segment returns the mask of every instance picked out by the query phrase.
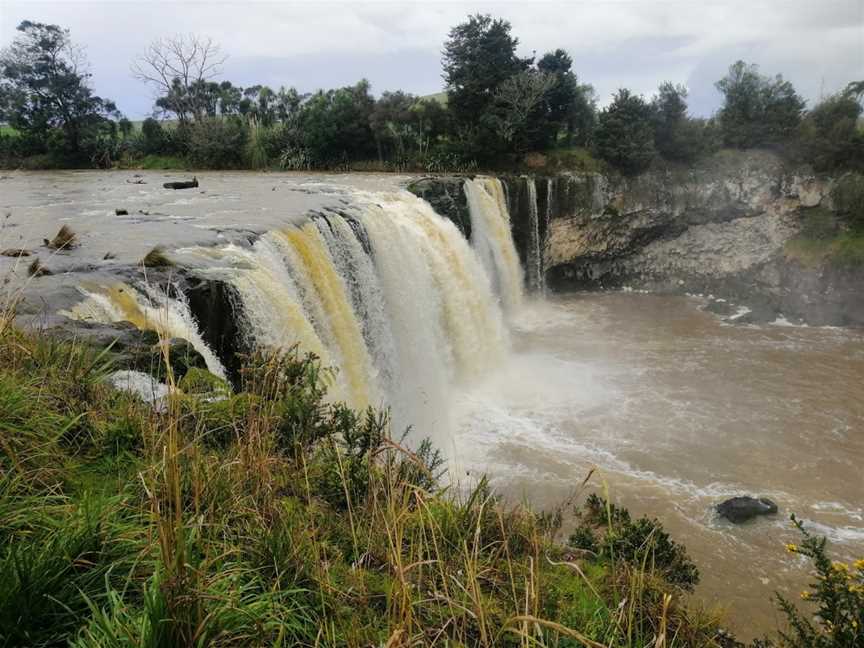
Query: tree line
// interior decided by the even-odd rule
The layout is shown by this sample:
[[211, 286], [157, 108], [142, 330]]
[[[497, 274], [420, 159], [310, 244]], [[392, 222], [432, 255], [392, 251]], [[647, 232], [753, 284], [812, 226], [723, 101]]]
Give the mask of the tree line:
[[859, 127], [864, 82], [850, 83], [844, 91], [825, 98], [809, 110], [791, 83], [780, 75], [766, 77], [757, 66], [738, 60], [715, 85], [724, 98], [720, 110], [708, 120], [689, 115], [686, 87], [665, 81], [649, 99], [622, 87], [601, 111], [593, 87], [579, 80], [568, 52], [558, 48], [539, 57], [519, 57], [517, 40], [508, 21], [478, 14], [451, 29], [443, 50], [442, 64], [446, 95], [426, 99], [399, 90], [374, 97], [368, 82], [303, 95], [296, 88], [242, 87], [221, 78], [225, 57], [214, 41], [191, 35], [156, 40], [131, 64], [134, 76], [157, 91], [153, 116], [136, 128], [110, 100], [94, 95], [82, 50], [72, 42], [69, 31], [56, 25], [25, 21], [19, 25], [16, 40], [0, 54], [0, 122], [7, 124], [0, 138], [0, 161], [38, 166], [107, 166], [144, 160], [149, 156], [172, 156], [197, 167], [219, 168], [349, 169], [451, 171], [517, 167], [529, 153], [584, 150], [623, 173], [640, 173], [658, 160], [689, 164], [722, 148], [774, 148], [821, 171], [864, 167], [864, 134]]

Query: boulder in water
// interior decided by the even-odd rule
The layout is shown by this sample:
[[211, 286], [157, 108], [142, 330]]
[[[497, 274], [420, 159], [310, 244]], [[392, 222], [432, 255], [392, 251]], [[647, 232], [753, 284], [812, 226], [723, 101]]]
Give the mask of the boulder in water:
[[200, 185], [198, 185], [197, 177], [193, 177], [192, 181], [182, 181], [168, 182], [163, 184], [163, 187], [167, 189], [175, 189], [173, 190], [196, 188]]
[[760, 515], [767, 515], [777, 513], [778, 509], [777, 505], [771, 500], [767, 498], [755, 498], [748, 496], [739, 496], [728, 499], [721, 503], [716, 507], [719, 514], [734, 523], [738, 524], [749, 520]]

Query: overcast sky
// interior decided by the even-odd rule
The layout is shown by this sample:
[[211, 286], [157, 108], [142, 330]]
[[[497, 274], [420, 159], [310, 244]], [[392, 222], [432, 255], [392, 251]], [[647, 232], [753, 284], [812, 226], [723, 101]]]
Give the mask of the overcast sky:
[[649, 97], [663, 79], [685, 84], [689, 88], [692, 113], [710, 115], [720, 103], [713, 84], [737, 58], [760, 64], [763, 73], [783, 73], [810, 102], [843, 87], [848, 81], [864, 79], [864, 0], [592, 0], [561, 3], [545, 2], [266, 2], [74, 1], [0, 0], [0, 44], [5, 46], [14, 38], [16, 25], [24, 19], [55, 23], [70, 29], [73, 40], [87, 48], [96, 93], [114, 99], [127, 116], [138, 120], [151, 112], [153, 95], [129, 74], [130, 63], [155, 37], [192, 32], [214, 38], [228, 56], [222, 77], [240, 85], [296, 86], [301, 92], [350, 84], [364, 77], [370, 79], [375, 93], [399, 88], [421, 95], [441, 91], [440, 51], [449, 29], [473, 12], [491, 13], [511, 21], [522, 55], [563, 47], [572, 55], [580, 80], [593, 84], [603, 104], [618, 87], [628, 87]]

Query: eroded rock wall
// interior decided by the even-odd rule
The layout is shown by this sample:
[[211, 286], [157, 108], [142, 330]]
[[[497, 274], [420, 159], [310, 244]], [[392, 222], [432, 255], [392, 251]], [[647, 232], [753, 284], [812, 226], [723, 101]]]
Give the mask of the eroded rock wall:
[[[531, 239], [527, 183], [535, 183], [538, 236], [542, 244], [542, 265], [547, 287], [554, 291], [618, 289], [624, 287], [657, 291], [711, 294], [749, 308], [753, 319], [770, 320], [780, 316], [807, 323], [864, 326], [864, 268], [805, 265], [787, 258], [783, 248], [800, 230], [810, 209], [834, 210], [831, 194], [836, 179], [814, 175], [806, 169], [786, 167], [778, 157], [765, 151], [731, 152], [727, 150], [689, 169], [656, 170], [631, 178], [593, 173], [550, 176], [501, 176], [507, 191], [514, 241], [524, 264]], [[422, 179], [419, 195], [430, 200], [438, 212], [451, 218], [470, 237], [470, 219], [460, 197], [461, 186], [459, 177]]]

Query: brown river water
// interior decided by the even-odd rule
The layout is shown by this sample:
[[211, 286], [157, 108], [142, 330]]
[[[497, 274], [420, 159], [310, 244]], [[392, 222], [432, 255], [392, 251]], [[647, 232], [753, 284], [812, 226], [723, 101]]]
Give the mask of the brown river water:
[[[729, 324], [700, 309], [700, 299], [629, 293], [567, 295], [534, 304], [517, 324], [516, 349], [507, 368], [460, 400], [462, 431], [455, 440], [463, 471], [488, 471], [499, 490], [537, 506], [556, 506], [571, 498], [592, 468], [597, 468], [585, 492], [603, 492], [635, 513], [658, 517], [676, 540], [684, 543], [703, 575], [696, 594], [710, 606], [723, 603], [732, 628], [746, 638], [775, 628], [779, 618], [769, 598], [776, 590], [796, 599], [807, 579], [804, 563], [785, 552], [784, 543], [801, 541], [788, 518], [793, 511], [813, 532], [829, 536], [829, 547], [843, 560], [864, 554], [864, 331], [777, 325], [751, 326]], [[727, 497], [746, 494], [771, 497], [780, 506], [779, 514], [737, 526], [717, 518], [712, 507]]]
[[[689, 551], [703, 574], [696, 595], [710, 605], [723, 602], [728, 608], [731, 628], [746, 638], [773, 629], [779, 620], [769, 597], [776, 590], [795, 598], [806, 581], [805, 565], [784, 551], [783, 543], [799, 541], [787, 517], [794, 511], [810, 529], [829, 538], [831, 550], [842, 560], [864, 555], [864, 331], [772, 325], [735, 325], [702, 310], [701, 299], [621, 292], [550, 297], [532, 301], [508, 316], [512, 348], [501, 367], [459, 388], [429, 409], [449, 409], [453, 432], [444, 448], [460, 482], [488, 472], [497, 488], [512, 500], [527, 500], [534, 507], [554, 507], [571, 498], [591, 469], [595, 470], [587, 490], [604, 491], [635, 513], [656, 516]], [[81, 299], [78, 289], [85, 282], [104, 282], [129, 269], [156, 243], [170, 248], [224, 245], [297, 221], [311, 210], [350, 205], [357, 195], [398, 190], [409, 178], [400, 176], [224, 173], [199, 174], [200, 190], [175, 192], [162, 189], [161, 183], [185, 175], [151, 172], [65, 172], [57, 173], [14, 173], [0, 183], [0, 248], [31, 247], [55, 275], [27, 281], [25, 260], [0, 257], [0, 278], [12, 278], [5, 290], [22, 283], [30, 304], [55, 312]], [[725, 498], [742, 494], [771, 497], [779, 504], [780, 514], [739, 526], [717, 519], [713, 507]], [[79, 233], [81, 247], [52, 255], [40, 244], [66, 223]], [[429, 353], [412, 370], [415, 376], [426, 370]], [[418, 310], [424, 292], [410, 292]], [[412, 207], [407, 198], [389, 209]]]

